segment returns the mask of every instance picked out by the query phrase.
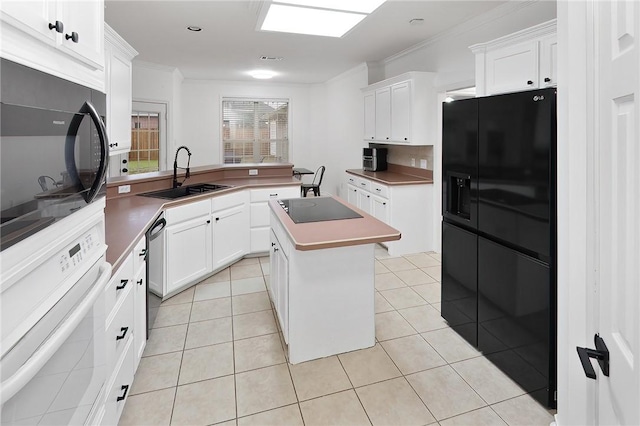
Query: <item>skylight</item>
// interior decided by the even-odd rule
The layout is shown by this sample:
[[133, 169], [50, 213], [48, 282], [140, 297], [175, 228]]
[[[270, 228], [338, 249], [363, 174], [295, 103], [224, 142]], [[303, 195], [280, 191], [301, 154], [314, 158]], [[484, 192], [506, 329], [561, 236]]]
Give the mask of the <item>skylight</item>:
[[262, 31], [270, 31], [336, 37], [341, 37], [366, 17], [371, 12], [386, 0], [275, 0], [270, 5], [261, 27]]

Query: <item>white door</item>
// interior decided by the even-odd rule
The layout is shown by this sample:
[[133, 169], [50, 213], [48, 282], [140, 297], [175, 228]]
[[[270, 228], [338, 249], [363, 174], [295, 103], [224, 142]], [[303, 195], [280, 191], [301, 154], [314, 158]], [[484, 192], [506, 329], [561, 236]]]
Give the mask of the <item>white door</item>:
[[166, 227], [166, 267], [167, 275], [164, 294], [165, 295], [194, 282], [213, 270], [211, 222], [210, 216], [204, 216]]
[[640, 95], [640, 61], [637, 33], [640, 28], [640, 4], [632, 1], [613, 2], [597, 2], [596, 7], [597, 23], [600, 27], [597, 36], [597, 48], [601, 57], [599, 85], [595, 104], [600, 128], [595, 143], [597, 190], [596, 228], [599, 241], [594, 244], [596, 261], [595, 282], [599, 290], [599, 332], [610, 352], [610, 377], [598, 376], [598, 424], [640, 425], [640, 279], [638, 273], [640, 262], [640, 148], [638, 139], [640, 126], [638, 102]]
[[248, 210], [245, 204], [218, 212], [214, 212], [212, 216], [213, 222], [213, 268], [214, 270], [227, 265], [233, 261], [239, 259], [249, 252], [249, 221]]
[[[640, 28], [640, 4], [633, 1], [558, 2], [559, 94], [558, 117], [558, 242], [559, 264], [558, 297], [558, 424], [640, 425], [640, 296], [638, 266], [640, 262], [640, 229], [638, 212], [640, 208], [640, 146], [638, 142], [640, 83], [640, 58], [636, 34]], [[576, 346], [594, 348], [593, 338], [597, 332], [604, 339], [610, 355], [610, 376], [605, 376], [595, 360], [591, 361], [596, 373], [596, 381], [586, 378], [576, 353]]]

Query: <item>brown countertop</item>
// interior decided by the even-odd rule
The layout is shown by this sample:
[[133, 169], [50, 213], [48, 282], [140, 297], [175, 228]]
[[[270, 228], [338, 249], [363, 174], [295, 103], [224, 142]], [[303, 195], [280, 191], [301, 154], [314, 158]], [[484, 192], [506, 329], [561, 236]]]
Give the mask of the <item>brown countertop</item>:
[[418, 176], [391, 171], [369, 172], [362, 169], [348, 169], [346, 172], [354, 175], [363, 177], [388, 185], [404, 185], [427, 184], [433, 184], [433, 178]]
[[275, 212], [292, 241], [297, 250], [305, 251], [374, 243], [398, 240], [402, 237], [400, 231], [387, 225], [354, 206], [348, 204], [339, 198], [331, 197], [362, 215], [362, 218], [358, 218], [296, 224], [275, 200], [269, 201], [270, 208]]
[[153, 221], [163, 209], [221, 195], [240, 190], [255, 188], [277, 186], [299, 186], [301, 182], [293, 177], [264, 177], [260, 178], [237, 178], [216, 180], [216, 183], [233, 186], [231, 188], [220, 191], [187, 197], [176, 200], [169, 200], [137, 195], [117, 198], [107, 199], [105, 214], [106, 243], [108, 247], [106, 255], [107, 261], [112, 264], [114, 271], [119, 267], [127, 253], [133, 249], [133, 245], [142, 237]]

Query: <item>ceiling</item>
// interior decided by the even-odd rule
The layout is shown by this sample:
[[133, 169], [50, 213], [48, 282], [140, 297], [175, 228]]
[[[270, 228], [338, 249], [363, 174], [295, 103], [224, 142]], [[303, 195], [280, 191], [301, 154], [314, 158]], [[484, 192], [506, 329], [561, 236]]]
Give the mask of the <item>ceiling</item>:
[[[139, 52], [136, 60], [178, 68], [187, 79], [253, 80], [246, 72], [256, 69], [269, 69], [279, 74], [270, 81], [286, 83], [322, 83], [364, 62], [378, 62], [434, 36], [477, 15], [496, 7], [505, 1], [417, 0], [409, 1], [389, 0], [376, 10], [342, 38], [335, 38], [256, 31], [260, 11], [270, 1], [242, 0], [225, 1], [217, 0], [182, 1], [148, 0], [137, 1], [105, 0], [105, 21]], [[262, 55], [285, 58], [280, 61], [260, 61]], [[425, 19], [423, 25], [410, 25], [409, 21], [415, 18]], [[203, 29], [199, 32], [187, 31], [186, 26], [198, 26]]]

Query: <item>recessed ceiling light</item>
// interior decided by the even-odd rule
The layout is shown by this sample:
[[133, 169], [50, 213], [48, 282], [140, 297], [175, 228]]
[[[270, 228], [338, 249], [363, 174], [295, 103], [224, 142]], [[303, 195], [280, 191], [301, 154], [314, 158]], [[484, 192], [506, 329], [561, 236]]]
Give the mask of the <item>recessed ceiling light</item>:
[[187, 28], [189, 31], [198, 32], [202, 31], [202, 28], [197, 26], [188, 26]]
[[270, 79], [277, 75], [275, 72], [267, 70], [254, 70], [247, 73], [250, 75], [254, 78], [257, 79]]
[[274, 0], [274, 2], [279, 3], [293, 4], [294, 5], [315, 7], [319, 8], [364, 13], [371, 13], [381, 5], [386, 0]]
[[271, 31], [335, 37], [341, 37], [347, 32], [367, 16], [363, 14], [290, 6], [278, 4], [271, 4], [261, 28], [264, 31]]

